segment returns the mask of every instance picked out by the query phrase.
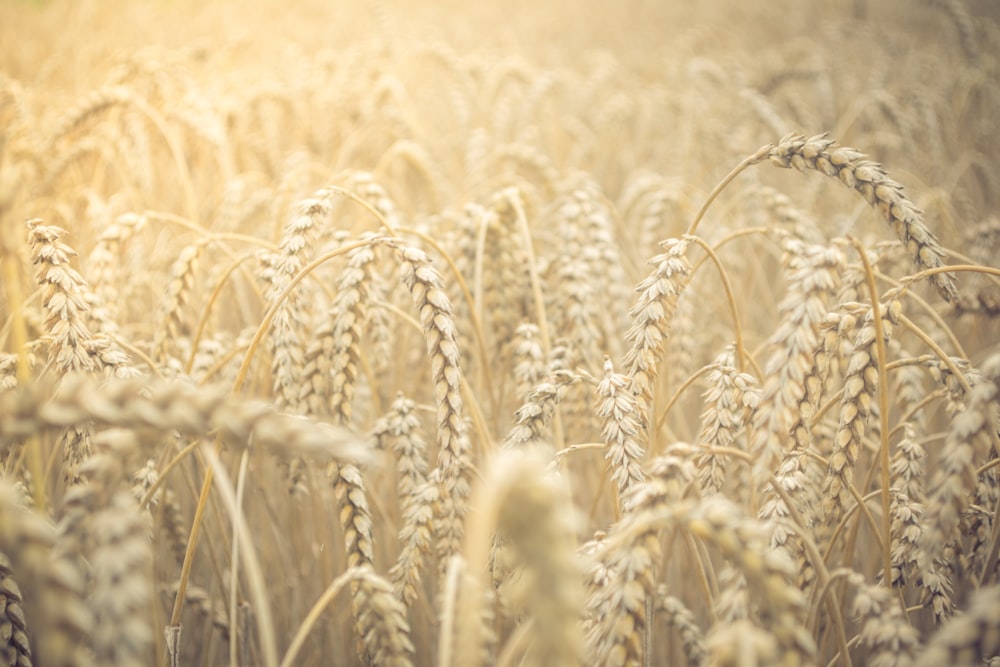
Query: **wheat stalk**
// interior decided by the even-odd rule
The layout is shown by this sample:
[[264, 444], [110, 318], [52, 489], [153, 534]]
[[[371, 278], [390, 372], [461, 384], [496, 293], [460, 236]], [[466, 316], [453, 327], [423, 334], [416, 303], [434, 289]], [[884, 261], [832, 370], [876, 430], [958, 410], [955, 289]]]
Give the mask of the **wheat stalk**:
[[[868, 160], [856, 149], [840, 146], [823, 135], [807, 138], [801, 135], [788, 135], [768, 151], [766, 157], [780, 167], [793, 167], [801, 171], [815, 170], [840, 181], [846, 186], [855, 190], [873, 207], [879, 210], [893, 229], [900, 241], [910, 254], [914, 264], [920, 271], [943, 266], [944, 250], [937, 239], [924, 223], [922, 214], [904, 194], [902, 186], [890, 178], [879, 164]], [[946, 273], [936, 273], [929, 278], [947, 302], [958, 301], [958, 294], [953, 277]]]
[[410, 292], [424, 332], [427, 351], [430, 356], [437, 414], [438, 467], [442, 491], [440, 522], [436, 524], [438, 561], [443, 565], [449, 555], [459, 552], [463, 530], [463, 519], [471, 489], [469, 477], [470, 464], [469, 453], [470, 445], [462, 415], [463, 401], [461, 388], [462, 378], [456, 334], [450, 301], [443, 290], [440, 277], [430, 264], [428, 256], [419, 249], [400, 243], [396, 245], [402, 280]]
[[31, 667], [31, 649], [23, 607], [23, 598], [7, 557], [0, 552], [0, 605], [2, 605], [2, 616], [0, 616], [0, 657], [6, 665], [13, 667]]

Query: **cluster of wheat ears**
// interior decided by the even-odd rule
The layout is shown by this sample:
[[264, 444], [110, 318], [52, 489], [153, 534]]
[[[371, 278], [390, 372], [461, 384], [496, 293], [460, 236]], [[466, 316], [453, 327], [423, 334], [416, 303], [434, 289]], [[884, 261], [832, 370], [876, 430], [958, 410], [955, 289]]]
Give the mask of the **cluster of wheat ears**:
[[610, 17], [606, 3], [386, 3], [344, 9], [335, 3], [88, 2], [3, 2], [0, 16], [0, 666], [153, 665], [505, 665], [994, 665], [1000, 661], [1000, 444], [998, 425], [1000, 278], [1000, 24], [973, 1], [773, 3], [750, 10], [727, 0], [706, 3], [716, 14], [631, 1]]

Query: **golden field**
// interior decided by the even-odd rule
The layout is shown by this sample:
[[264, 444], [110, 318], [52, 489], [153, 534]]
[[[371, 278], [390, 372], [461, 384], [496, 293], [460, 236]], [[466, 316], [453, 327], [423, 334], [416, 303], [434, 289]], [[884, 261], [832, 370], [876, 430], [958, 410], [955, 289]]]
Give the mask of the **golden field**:
[[4, 1], [0, 14], [0, 665], [435, 665], [442, 667], [540, 665], [992, 665], [1000, 663], [1000, 326], [1000, 133], [1000, 13], [989, 0], [780, 2], [440, 2]]

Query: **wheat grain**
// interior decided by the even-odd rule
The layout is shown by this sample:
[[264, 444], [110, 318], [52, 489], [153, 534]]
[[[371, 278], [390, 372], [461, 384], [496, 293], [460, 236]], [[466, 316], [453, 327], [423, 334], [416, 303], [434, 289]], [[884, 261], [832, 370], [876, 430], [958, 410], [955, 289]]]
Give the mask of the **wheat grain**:
[[90, 663], [85, 651], [85, 639], [90, 636], [93, 625], [93, 617], [83, 598], [83, 577], [73, 560], [55, 557], [53, 549], [56, 539], [53, 529], [40, 515], [21, 506], [19, 495], [5, 481], [0, 487], [0, 553], [5, 554], [20, 582], [29, 593], [24, 600], [24, 611], [32, 635], [45, 638], [45, 642], [33, 644], [32, 664], [72, 667]]
[[[782, 167], [794, 167], [801, 171], [812, 169], [839, 180], [846, 186], [856, 190], [869, 204], [879, 210], [893, 229], [919, 269], [937, 268], [943, 266], [944, 251], [937, 239], [925, 226], [921, 213], [903, 193], [903, 187], [890, 178], [879, 164], [866, 160], [863, 154], [854, 149], [840, 146], [824, 136], [805, 137], [800, 135], [788, 135], [768, 152], [767, 157], [775, 164]], [[959, 300], [953, 277], [946, 273], [938, 273], [931, 276], [931, 281], [945, 300], [951, 302]]]
[[921, 537], [921, 563], [934, 563], [940, 556], [946, 544], [957, 536], [960, 514], [966, 507], [970, 493], [976, 490], [975, 461], [982, 458], [989, 445], [991, 431], [996, 433], [996, 385], [989, 382], [981, 382], [973, 386], [966, 399], [966, 407], [954, 416], [946, 444], [941, 456], [940, 466], [933, 476], [928, 492], [927, 509], [924, 519]]
[[645, 416], [643, 423], [648, 419], [648, 410], [652, 403], [654, 383], [665, 342], [669, 335], [672, 315], [677, 306], [678, 298], [683, 291], [690, 277], [691, 267], [685, 255], [688, 242], [680, 239], [670, 239], [661, 243], [664, 251], [650, 260], [655, 269], [635, 287], [639, 297], [629, 313], [633, 323], [624, 336], [631, 345], [623, 360], [626, 375], [631, 378], [639, 400], [639, 414]]
[[761, 395], [756, 378], [748, 374], [737, 372], [732, 349], [728, 349], [713, 362], [712, 367], [706, 378], [710, 385], [704, 396], [705, 402], [698, 442], [706, 450], [698, 459], [699, 479], [703, 492], [718, 493], [722, 488], [726, 473], [725, 458], [716, 454], [714, 448], [728, 448], [737, 446], [737, 438], [746, 426], [751, 416], [758, 407]]
[[636, 485], [641, 484], [645, 477], [641, 462], [645, 453], [639, 439], [640, 429], [635, 397], [628, 377], [616, 372], [610, 358], [605, 357], [603, 378], [597, 386], [597, 415], [603, 419], [603, 435], [608, 446], [606, 457], [612, 469], [611, 477], [617, 486], [620, 512], [626, 513], [630, 511], [630, 498]]
[[883, 587], [867, 585], [862, 575], [855, 573], [848, 577], [856, 589], [852, 607], [853, 614], [857, 617], [860, 626], [859, 639], [862, 644], [868, 646], [872, 651], [869, 664], [884, 667], [896, 666], [901, 667], [912, 665], [920, 644], [916, 631], [908, 622], [904, 613], [891, 591]]
[[164, 305], [163, 321], [157, 329], [157, 337], [154, 341], [154, 347], [160, 363], [164, 363], [168, 355], [168, 344], [176, 344], [185, 337], [187, 333], [182, 312], [189, 298], [194, 285], [194, 275], [197, 270], [200, 258], [207, 244], [204, 240], [185, 247], [172, 266], [170, 279], [167, 286], [167, 293]]
[[782, 318], [778, 328], [768, 341], [773, 350], [764, 369], [765, 379], [753, 426], [754, 436], [752, 450], [757, 458], [756, 470], [769, 470], [772, 462], [785, 445], [785, 434], [790, 432], [797, 415], [808, 416], [806, 397], [808, 393], [807, 380], [814, 355], [819, 345], [819, 325], [827, 311], [826, 303], [838, 282], [838, 274], [844, 270], [845, 258], [840, 249], [809, 245], [790, 239], [784, 244], [787, 260], [789, 292], [779, 306]]
[[681, 600], [668, 594], [665, 585], [657, 588], [657, 609], [666, 615], [669, 624], [674, 627], [681, 637], [685, 658], [689, 665], [701, 665], [706, 652], [702, 630], [696, 623], [693, 613], [684, 604]]
[[8, 558], [0, 552], [0, 601], [2, 608], [2, 615], [0, 615], [0, 658], [7, 667], [31, 667], [31, 649], [27, 631], [26, 620], [22, 605], [23, 599]]
[[462, 413], [461, 373], [455, 329], [450, 301], [442, 288], [440, 277], [430, 264], [430, 260], [424, 252], [416, 248], [400, 244], [397, 248], [402, 280], [410, 292], [424, 331], [427, 351], [431, 359], [432, 375], [437, 413], [438, 467], [442, 489], [440, 522], [436, 524], [438, 560], [442, 565], [447, 562], [447, 556], [459, 552], [463, 530], [462, 522], [471, 490], [469, 476], [470, 465], [469, 456], [470, 445]]
[[979, 591], [973, 596], [966, 614], [956, 617], [940, 629], [933, 637], [915, 663], [917, 667], [945, 664], [970, 667], [1000, 653], [1000, 630], [997, 626], [997, 610], [1000, 606], [1000, 590], [996, 585]]
[[146, 665], [153, 632], [143, 617], [152, 592], [148, 576], [148, 568], [152, 561], [152, 552], [147, 538], [148, 528], [130, 492], [121, 490], [111, 498], [108, 507], [93, 517], [89, 529], [96, 541], [91, 558], [92, 591], [88, 599], [95, 612], [95, 623], [91, 641], [97, 659], [108, 664], [123, 665]]
[[[272, 256], [264, 258], [267, 266], [264, 277], [268, 285], [268, 300], [273, 301], [287, 288], [293, 278], [306, 264], [314, 243], [320, 231], [319, 227], [329, 215], [331, 206], [330, 200], [331, 194], [327, 191], [317, 191], [313, 197], [299, 202], [293, 215], [285, 226], [278, 252]], [[274, 390], [282, 405], [295, 412], [303, 412], [298, 395], [301, 378], [304, 352], [301, 340], [302, 316], [294, 293], [280, 305], [275, 313], [269, 332], [268, 344], [272, 357], [272, 367]]]
[[[869, 311], [854, 341], [854, 347], [845, 377], [838, 426], [829, 460], [829, 471], [823, 494], [822, 512], [829, 526], [841, 518], [850, 496], [849, 488], [852, 483], [847, 474], [853, 470], [865, 432], [867, 419], [872, 409], [872, 404], [877, 385], [879, 370], [875, 352], [876, 334], [872, 315]], [[887, 337], [891, 335], [892, 326], [899, 318], [900, 302], [893, 302], [881, 308], [883, 315], [882, 329]]]

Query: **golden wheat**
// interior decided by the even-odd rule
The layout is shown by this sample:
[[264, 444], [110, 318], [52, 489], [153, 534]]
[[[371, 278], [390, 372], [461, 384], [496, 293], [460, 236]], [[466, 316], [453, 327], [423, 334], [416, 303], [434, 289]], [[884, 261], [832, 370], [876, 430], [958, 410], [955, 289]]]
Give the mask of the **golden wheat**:
[[1000, 13], [985, 0], [734, 3], [481, 2], [212, 3], [0, 2], [0, 667], [99, 665], [493, 665], [976, 665], [1000, 662], [1000, 356], [998, 232]]

